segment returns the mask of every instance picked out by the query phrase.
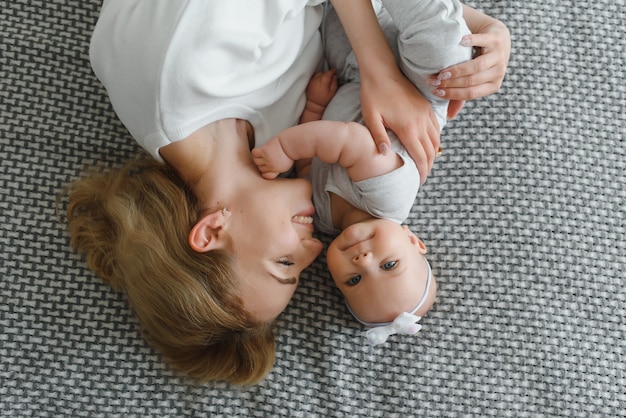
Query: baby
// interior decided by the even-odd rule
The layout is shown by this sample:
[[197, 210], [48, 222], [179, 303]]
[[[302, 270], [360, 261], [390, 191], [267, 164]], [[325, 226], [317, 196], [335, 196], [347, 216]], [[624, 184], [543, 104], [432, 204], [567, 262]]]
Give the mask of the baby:
[[[415, 323], [432, 307], [436, 293], [436, 283], [425, 255], [427, 246], [403, 224], [412, 208], [420, 183], [420, 177], [415, 164], [394, 134], [389, 132], [392, 151], [384, 154], [378, 152], [369, 130], [363, 125], [359, 101], [359, 73], [355, 58], [338, 19], [331, 8], [323, 24], [323, 32], [328, 65], [338, 69], [314, 76], [307, 90], [307, 108], [301, 117], [301, 124], [284, 130], [261, 147], [253, 150], [253, 158], [264, 177], [270, 179], [290, 169], [295, 161], [297, 176], [309, 178], [313, 185], [313, 200], [316, 210], [314, 221], [319, 231], [337, 236], [327, 248], [327, 265], [335, 283], [344, 296], [348, 308], [357, 320], [371, 329], [365, 334], [371, 344], [381, 344], [393, 333], [415, 334], [422, 327]], [[471, 49], [460, 45], [462, 36], [470, 33], [462, 17], [462, 5], [454, 0], [441, 0], [415, 3], [407, 0], [375, 3], [378, 19], [406, 75], [430, 101], [441, 128], [446, 124], [447, 101], [430, 94], [428, 83], [429, 76], [448, 66], [471, 59]]]

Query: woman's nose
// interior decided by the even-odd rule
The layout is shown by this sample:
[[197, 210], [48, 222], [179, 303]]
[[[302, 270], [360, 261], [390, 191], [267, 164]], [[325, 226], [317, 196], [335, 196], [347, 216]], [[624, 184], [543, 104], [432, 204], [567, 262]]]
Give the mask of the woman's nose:
[[323, 250], [323, 246], [322, 242], [314, 238], [310, 238], [302, 241], [303, 243], [303, 257], [307, 266], [311, 264]]

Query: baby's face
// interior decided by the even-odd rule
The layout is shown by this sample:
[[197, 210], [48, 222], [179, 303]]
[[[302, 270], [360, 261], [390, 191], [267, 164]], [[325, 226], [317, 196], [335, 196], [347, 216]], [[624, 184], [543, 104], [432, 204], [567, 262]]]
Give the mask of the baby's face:
[[[337, 286], [344, 296], [353, 313], [364, 322], [391, 322], [400, 312], [409, 312], [415, 308], [424, 294], [428, 277], [428, 265], [424, 256], [426, 248], [422, 241], [413, 234], [407, 227], [388, 220], [376, 219], [354, 224], [344, 230], [330, 245], [327, 251], [327, 262], [329, 270]], [[433, 304], [436, 292], [434, 277], [426, 301], [415, 314], [422, 317]]]

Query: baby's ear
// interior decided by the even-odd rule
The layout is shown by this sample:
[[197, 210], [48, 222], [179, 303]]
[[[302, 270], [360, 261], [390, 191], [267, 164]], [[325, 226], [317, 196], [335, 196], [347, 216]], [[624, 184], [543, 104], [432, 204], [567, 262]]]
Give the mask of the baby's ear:
[[422, 240], [415, 235], [408, 227], [407, 225], [403, 225], [403, 230], [404, 228], [407, 233], [408, 237], [411, 243], [417, 247], [419, 253], [423, 255], [427, 253], [427, 249], [425, 245]]

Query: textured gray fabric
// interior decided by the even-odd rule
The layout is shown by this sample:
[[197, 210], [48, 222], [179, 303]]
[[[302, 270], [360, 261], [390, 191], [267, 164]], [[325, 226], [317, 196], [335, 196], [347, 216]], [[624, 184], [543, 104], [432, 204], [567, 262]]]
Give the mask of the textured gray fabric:
[[361, 345], [360, 328], [347, 313], [320, 260], [307, 270], [294, 299], [278, 323], [276, 365], [269, 377], [257, 386], [244, 388], [223, 384], [196, 385], [172, 373], [142, 339], [124, 298], [99, 281], [68, 246], [67, 234], [55, 216], [55, 195], [88, 165], [116, 166], [139, 151], [111, 110], [105, 93], [91, 72], [87, 57], [88, 41], [100, 4], [93, 0], [0, 0], [0, 291], [0, 414], [8, 416], [256, 416], [392, 417], [396, 416], [613, 417], [626, 415], [626, 243], [626, 155], [624, 137], [626, 126], [626, 6], [624, 0], [582, 2], [547, 0], [507, 1], [483, 0], [471, 4], [506, 22], [512, 31], [513, 51], [508, 74], [500, 93], [469, 103], [459, 118], [444, 128], [444, 151], [426, 185], [421, 188], [410, 223], [429, 247], [429, 259], [439, 283], [439, 296], [418, 337], [401, 336], [376, 349]]

